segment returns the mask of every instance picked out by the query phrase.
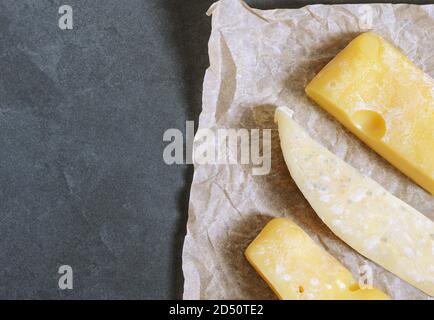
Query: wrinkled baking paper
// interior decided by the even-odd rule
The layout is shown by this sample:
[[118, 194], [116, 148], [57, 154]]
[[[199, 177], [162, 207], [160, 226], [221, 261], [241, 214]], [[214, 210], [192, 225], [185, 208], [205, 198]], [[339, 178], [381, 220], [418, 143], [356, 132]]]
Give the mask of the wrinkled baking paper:
[[[208, 13], [212, 18], [212, 30], [209, 42], [210, 67], [206, 71], [203, 87], [203, 108], [199, 121], [199, 129], [209, 128], [214, 131], [218, 128], [272, 129], [272, 144], [271, 151], [272, 165], [270, 175], [252, 175], [253, 165], [200, 165], [196, 163], [190, 198], [187, 232], [183, 249], [184, 299], [277, 299], [273, 293], [245, 259], [243, 251], [272, 217], [289, 217], [302, 227], [316, 242], [347, 267], [357, 278], [360, 266], [367, 264], [373, 269], [374, 285], [396, 299], [428, 299], [428, 296], [359, 254], [334, 235], [320, 220], [291, 179], [281, 153], [277, 129], [273, 121], [275, 106], [287, 106], [294, 110], [294, 118], [314, 138], [338, 156], [378, 182], [391, 192], [434, 220], [434, 197], [425, 192], [372, 151], [305, 95], [304, 88], [317, 72], [356, 36], [372, 24], [372, 30], [399, 46], [418, 66], [434, 77], [434, 5], [380, 4], [364, 5], [312, 5], [297, 9], [259, 10], [250, 8], [238, 0], [221, 0], [211, 6]], [[372, 20], [360, 21], [367, 11], [372, 11]]]

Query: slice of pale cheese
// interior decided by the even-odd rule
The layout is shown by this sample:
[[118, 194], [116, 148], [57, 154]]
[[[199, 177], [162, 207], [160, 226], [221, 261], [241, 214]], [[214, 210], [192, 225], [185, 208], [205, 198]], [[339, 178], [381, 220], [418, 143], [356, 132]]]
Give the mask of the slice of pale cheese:
[[357, 251], [421, 290], [430, 295], [434, 296], [434, 223], [428, 218], [404, 202], [394, 196], [370, 178], [363, 175], [315, 141], [292, 119], [292, 111], [287, 108], [278, 108], [275, 115], [275, 119], [278, 124], [281, 147], [288, 168], [292, 177], [301, 191], [318, 215], [335, 234]]

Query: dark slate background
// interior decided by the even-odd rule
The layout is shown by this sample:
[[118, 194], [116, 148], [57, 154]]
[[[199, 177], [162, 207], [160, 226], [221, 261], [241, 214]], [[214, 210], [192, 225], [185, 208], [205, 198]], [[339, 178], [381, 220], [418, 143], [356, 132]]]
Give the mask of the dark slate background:
[[[163, 132], [169, 128], [184, 129], [185, 121], [197, 119], [200, 109], [202, 79], [208, 63], [207, 46], [211, 20], [204, 14], [213, 1], [147, 0], [37, 0], [0, 0], [0, 298], [36, 298], [63, 299], [78, 298], [153, 299], [182, 297], [181, 253], [187, 215], [189, 191], [192, 175], [192, 166], [167, 166], [163, 161]], [[58, 7], [65, 3], [74, 8], [74, 31], [63, 31], [58, 28]], [[74, 271], [74, 290], [58, 290], [58, 267], [63, 264], [71, 265]], [[262, 9], [301, 6], [309, 1], [259, 0], [246, 2]]]

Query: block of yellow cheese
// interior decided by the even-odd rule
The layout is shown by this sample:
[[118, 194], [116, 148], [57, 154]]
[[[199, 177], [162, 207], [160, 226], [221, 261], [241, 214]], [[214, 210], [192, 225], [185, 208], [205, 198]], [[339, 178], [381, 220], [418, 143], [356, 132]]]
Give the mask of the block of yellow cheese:
[[308, 96], [335, 117], [346, 127], [383, 157], [426, 190], [434, 195], [434, 80], [417, 67], [401, 52], [378, 35], [368, 32], [358, 36], [319, 72], [307, 86], [305, 90]]
[[247, 259], [272, 289], [280, 299], [294, 300], [303, 299], [314, 299], [323, 300], [327, 299], [376, 300], [390, 299], [387, 295], [377, 289], [360, 289], [350, 272], [333, 257], [321, 248], [298, 226], [289, 219], [281, 218], [275, 218], [268, 223], [253, 242], [249, 246], [245, 253]]
[[292, 112], [287, 108], [282, 107], [277, 109], [275, 116], [278, 126], [282, 152], [290, 173], [295, 182], [307, 200], [318, 215], [331, 230], [346, 243], [363, 255], [377, 263], [409, 283], [430, 295], [434, 295], [434, 223], [427, 217], [391, 194], [371, 178], [365, 176], [312, 139], [292, 118]]

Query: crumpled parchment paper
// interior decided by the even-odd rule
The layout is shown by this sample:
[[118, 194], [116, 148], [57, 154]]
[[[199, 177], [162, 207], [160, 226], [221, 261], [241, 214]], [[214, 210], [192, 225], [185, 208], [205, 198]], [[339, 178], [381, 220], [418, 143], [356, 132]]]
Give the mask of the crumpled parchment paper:
[[304, 88], [314, 75], [358, 34], [371, 29], [399, 47], [428, 74], [434, 76], [434, 5], [381, 4], [361, 5], [312, 5], [297, 9], [259, 10], [250, 8], [240, 0], [222, 0], [212, 5], [208, 13], [212, 18], [212, 30], [209, 42], [210, 67], [206, 71], [203, 87], [203, 108], [199, 121], [199, 129], [208, 128], [215, 131], [219, 128], [272, 129], [271, 150], [272, 167], [269, 175], [252, 175], [252, 165], [205, 164], [201, 165], [196, 163], [190, 198], [187, 231], [183, 251], [184, 299], [277, 299], [273, 293], [245, 259], [243, 251], [270, 219], [278, 216], [289, 217], [297, 223], [320, 245], [347, 267], [357, 278], [360, 266], [368, 264], [373, 270], [374, 285], [388, 293], [393, 299], [428, 299], [428, 296], [359, 254], [334, 235], [320, 220], [291, 179], [281, 153], [276, 125], [272, 122], [275, 106], [287, 106], [294, 110], [294, 118], [314, 138], [340, 157], [430, 218], [434, 220], [434, 198], [404, 176], [366, 146], [305, 95]]

